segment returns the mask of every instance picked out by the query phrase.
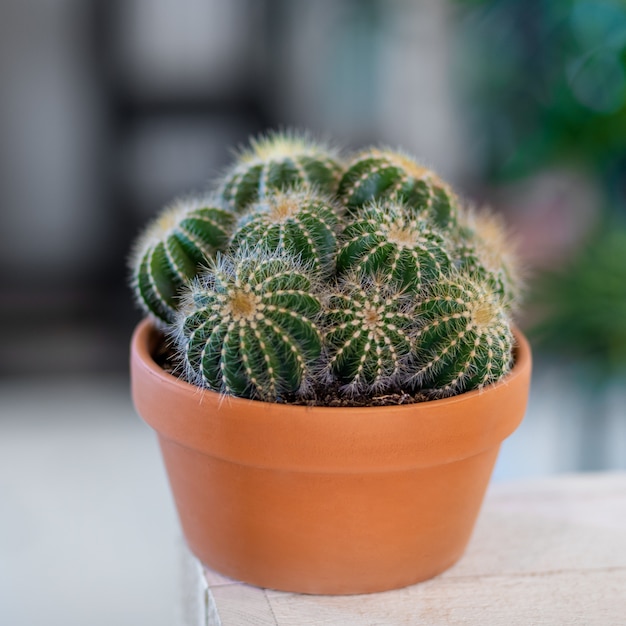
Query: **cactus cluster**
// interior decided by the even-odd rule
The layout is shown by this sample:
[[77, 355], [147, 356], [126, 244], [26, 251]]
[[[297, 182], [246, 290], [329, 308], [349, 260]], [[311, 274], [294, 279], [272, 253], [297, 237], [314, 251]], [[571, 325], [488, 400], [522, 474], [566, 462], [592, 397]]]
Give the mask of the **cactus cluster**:
[[335, 153], [328, 148], [303, 136], [288, 132], [286, 133], [273, 133], [252, 141], [250, 148], [243, 150], [232, 168], [228, 171], [220, 185], [220, 194], [232, 209], [237, 212], [245, 211], [253, 202], [265, 199], [268, 193], [294, 187], [316, 187], [322, 192], [334, 195], [343, 171]]
[[196, 276], [199, 268], [219, 250], [227, 246], [237, 219], [218, 198], [179, 200], [166, 208], [137, 241], [132, 257], [132, 283], [137, 300], [141, 307], [153, 316], [160, 326], [175, 322], [178, 307], [177, 300], [188, 281]]
[[404, 200], [407, 204], [424, 213], [438, 226], [446, 230], [456, 225], [459, 201], [449, 186], [445, 183], [431, 170], [419, 164], [403, 152], [389, 150], [371, 149], [360, 152], [348, 163], [339, 185], [339, 194], [346, 208], [353, 213], [374, 200]]
[[411, 340], [409, 334], [412, 321], [411, 303], [400, 286], [393, 282], [388, 282], [380, 275], [359, 272], [346, 277], [328, 294], [326, 311], [327, 323], [326, 342], [329, 349], [329, 356], [325, 365], [327, 373], [332, 373], [353, 395], [368, 390], [383, 389], [395, 380], [401, 371], [403, 361], [410, 354]]
[[290, 190], [269, 192], [264, 200], [252, 204], [247, 212], [240, 220], [232, 241], [234, 250], [242, 245], [264, 249], [270, 252], [287, 252], [308, 262], [318, 271], [332, 271], [337, 244], [337, 231], [340, 220], [338, 211], [332, 201], [313, 191], [297, 187]]
[[286, 393], [300, 391], [309, 381], [310, 366], [321, 353], [322, 335], [315, 322], [321, 308], [309, 271], [295, 264], [292, 257], [264, 254], [240, 248], [233, 257], [222, 257], [211, 265], [211, 269], [191, 284], [181, 308], [180, 324], [182, 358], [189, 377], [199, 385], [235, 395], [274, 399]]
[[374, 202], [366, 205], [357, 216], [351, 219], [343, 232], [342, 243], [337, 256], [337, 269], [340, 273], [350, 269], [359, 271], [369, 275], [378, 273], [389, 282], [395, 282], [415, 292], [419, 292], [425, 285], [437, 280], [450, 266], [452, 262], [446, 247], [445, 235], [434, 226], [428, 217], [413, 210], [410, 205], [391, 200], [386, 202]]
[[178, 361], [190, 383], [226, 394], [268, 401], [317, 401], [329, 388], [362, 404], [380, 394], [422, 397], [444, 397], [483, 387], [502, 378], [511, 368], [513, 355], [512, 309], [519, 297], [519, 280], [502, 227], [492, 216], [469, 209], [443, 180], [404, 153], [371, 148], [345, 160], [337, 152], [294, 133], [278, 133], [254, 140], [222, 178], [214, 195], [205, 200], [184, 200], [165, 210], [139, 239], [130, 263], [137, 302], [156, 323], [174, 338]]
[[421, 299], [416, 303], [415, 312], [419, 327], [415, 335], [415, 346], [410, 376], [417, 386], [435, 390], [441, 395], [452, 395], [466, 389], [478, 388], [498, 380], [509, 370], [513, 338], [506, 310], [500, 294], [484, 279], [459, 272], [430, 285]]

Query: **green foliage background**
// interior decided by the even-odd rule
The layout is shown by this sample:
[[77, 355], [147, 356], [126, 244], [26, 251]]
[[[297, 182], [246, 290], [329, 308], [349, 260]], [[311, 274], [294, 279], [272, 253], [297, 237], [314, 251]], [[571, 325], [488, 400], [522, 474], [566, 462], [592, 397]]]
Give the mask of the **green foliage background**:
[[596, 207], [599, 225], [573, 260], [536, 278], [531, 285], [531, 300], [541, 305], [546, 316], [531, 332], [539, 349], [581, 358], [605, 375], [626, 367], [626, 3], [619, 0], [481, 0], [455, 3], [459, 32], [457, 53], [459, 85], [467, 100], [470, 125], [478, 141], [483, 177], [491, 184], [527, 177], [553, 164], [574, 164], [591, 172], [603, 194], [602, 204]]

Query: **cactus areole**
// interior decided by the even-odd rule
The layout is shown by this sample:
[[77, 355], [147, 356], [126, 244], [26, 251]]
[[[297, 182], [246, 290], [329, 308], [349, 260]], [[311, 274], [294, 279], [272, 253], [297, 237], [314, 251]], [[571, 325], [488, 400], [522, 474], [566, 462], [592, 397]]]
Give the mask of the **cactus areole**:
[[147, 317], [134, 335], [131, 364], [133, 399], [140, 414], [157, 431], [188, 545], [204, 563], [229, 576], [262, 586], [309, 593], [360, 593], [401, 587], [434, 576], [459, 559], [470, 535], [501, 442], [519, 424], [524, 413], [530, 375], [530, 349], [512, 321], [522, 287], [505, 229], [488, 211], [475, 211], [440, 177], [403, 151], [372, 148], [348, 155], [293, 131], [254, 138], [207, 196], [183, 198], [166, 207], [138, 238], [128, 263], [136, 302]]

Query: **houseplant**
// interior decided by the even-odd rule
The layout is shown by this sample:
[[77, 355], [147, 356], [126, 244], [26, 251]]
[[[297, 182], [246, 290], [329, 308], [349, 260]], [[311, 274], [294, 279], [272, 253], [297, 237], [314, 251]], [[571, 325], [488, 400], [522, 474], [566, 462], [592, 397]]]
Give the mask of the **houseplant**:
[[[510, 314], [518, 295], [518, 283], [500, 228], [492, 218], [467, 210], [449, 186], [403, 153], [377, 149], [361, 152], [346, 161], [330, 150], [293, 134], [279, 134], [253, 141], [209, 198], [182, 201], [164, 212], [139, 239], [131, 261], [136, 298], [148, 316], [134, 332], [131, 360], [133, 396], [138, 412], [156, 430], [187, 543], [201, 561], [226, 575], [261, 586], [308, 593], [361, 593], [401, 587], [433, 576], [455, 563], [468, 541], [502, 440], [517, 427], [524, 413], [530, 373], [530, 352], [524, 337], [511, 326]], [[163, 361], [168, 343], [174, 354]]]

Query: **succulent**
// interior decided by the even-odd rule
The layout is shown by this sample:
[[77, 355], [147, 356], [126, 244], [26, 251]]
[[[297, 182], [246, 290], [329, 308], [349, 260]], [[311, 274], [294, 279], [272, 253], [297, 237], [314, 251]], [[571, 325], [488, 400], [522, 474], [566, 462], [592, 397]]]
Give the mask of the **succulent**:
[[250, 206], [248, 213], [241, 218], [232, 239], [232, 247], [236, 249], [243, 245], [249, 247], [261, 246], [269, 251], [276, 252], [286, 251], [310, 264], [317, 270], [327, 272], [332, 269], [337, 247], [337, 234], [339, 219], [339, 214], [332, 201], [310, 190], [304, 189], [288, 189], [284, 191], [271, 191], [264, 199]]
[[411, 367], [407, 372], [409, 381], [421, 388], [430, 390], [441, 396], [453, 395], [469, 389], [480, 388], [499, 379], [509, 371], [512, 363], [513, 336], [509, 317], [501, 296], [493, 290], [490, 282], [462, 273], [455, 272], [444, 280], [431, 284], [424, 296], [416, 303], [415, 314], [419, 321]]
[[417, 291], [421, 290], [424, 284], [438, 279], [452, 263], [446, 247], [446, 239], [423, 214], [411, 209], [408, 205], [393, 201], [386, 202], [376, 202], [366, 205], [354, 219], [349, 222], [342, 235], [342, 242], [337, 259], [337, 269], [339, 273], [351, 270], [362, 271], [371, 275], [378, 275], [385, 280], [398, 282], [404, 287]]
[[241, 250], [233, 257], [220, 255], [215, 263], [190, 286], [178, 317], [178, 346], [189, 378], [200, 386], [229, 394], [266, 400], [277, 400], [286, 393], [301, 392], [305, 389], [312, 364], [320, 354], [322, 338], [316, 322], [321, 309], [315, 286], [315, 280], [303, 265], [287, 255], [271, 256], [259, 249]]
[[306, 136], [293, 133], [273, 133], [251, 141], [251, 147], [240, 154], [237, 161], [227, 173], [221, 184], [221, 195], [231, 208], [238, 212], [242, 212], [252, 203], [265, 199], [266, 195], [273, 190], [283, 190], [289, 187], [315, 187], [323, 193], [334, 195], [342, 172], [342, 168], [334, 152], [321, 144], [309, 140]]
[[216, 251], [226, 248], [237, 218], [215, 198], [178, 200], [164, 210], [139, 239], [132, 254], [130, 263], [132, 275], [131, 280], [136, 299], [142, 309], [162, 326], [174, 322], [178, 305], [177, 300], [184, 285], [197, 274], [199, 268], [215, 255]]
[[348, 403], [369, 404], [381, 393], [388, 396], [441, 397], [481, 388], [502, 378], [512, 366], [514, 340], [510, 315], [519, 298], [520, 281], [504, 229], [492, 215], [467, 208], [444, 181], [400, 151], [372, 149], [358, 153], [344, 168], [340, 156], [302, 135], [279, 133], [260, 137], [238, 159], [210, 200], [183, 200], [166, 209], [139, 240], [132, 258], [132, 282], [140, 307], [175, 339], [175, 360], [191, 383], [217, 392], [266, 401], [332, 403], [336, 393], [349, 397]]
[[449, 186], [445, 183], [431, 170], [419, 164], [406, 154], [389, 150], [370, 149], [358, 153], [347, 166], [339, 185], [338, 194], [349, 212], [358, 213], [359, 209], [374, 200], [388, 199], [402, 201], [418, 211], [425, 211], [433, 222], [441, 228], [451, 228], [456, 224], [459, 200]]
[[325, 338], [328, 351], [326, 373], [331, 372], [352, 393], [382, 389], [393, 383], [400, 372], [403, 359], [409, 354], [411, 346], [409, 330], [413, 320], [411, 299], [406, 296], [399, 285], [381, 276], [372, 277], [362, 273], [355, 273], [341, 280], [336, 289], [331, 290], [327, 300]]

